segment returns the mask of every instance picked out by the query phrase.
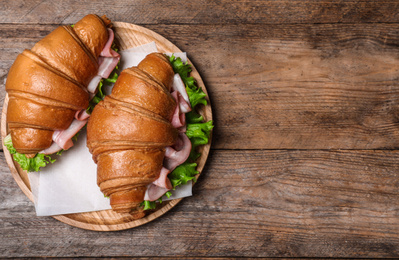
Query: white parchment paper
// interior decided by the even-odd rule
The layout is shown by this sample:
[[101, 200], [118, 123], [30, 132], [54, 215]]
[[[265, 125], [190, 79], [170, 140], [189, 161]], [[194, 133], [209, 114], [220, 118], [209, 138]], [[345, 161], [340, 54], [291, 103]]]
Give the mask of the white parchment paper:
[[[78, 136], [78, 140], [73, 147], [66, 151], [65, 150], [61, 156], [57, 156], [56, 162], [45, 167], [39, 172], [28, 173], [34, 200], [37, 216], [43, 216], [87, 212], [110, 209], [109, 199], [104, 197], [97, 185], [97, 175], [96, 171], [97, 167], [93, 161], [86, 144], [86, 131], [84, 128]], [[157, 51], [155, 42], [127, 50], [121, 51], [121, 61], [120, 68], [122, 69], [137, 65], [147, 54]], [[192, 184], [191, 182], [176, 189], [170, 199], [175, 199], [192, 195]], [[184, 62], [188, 60], [185, 53], [174, 54], [177, 57], [181, 57]], [[105, 89], [105, 93], [109, 94], [112, 88]], [[163, 196], [164, 201], [169, 199]]]

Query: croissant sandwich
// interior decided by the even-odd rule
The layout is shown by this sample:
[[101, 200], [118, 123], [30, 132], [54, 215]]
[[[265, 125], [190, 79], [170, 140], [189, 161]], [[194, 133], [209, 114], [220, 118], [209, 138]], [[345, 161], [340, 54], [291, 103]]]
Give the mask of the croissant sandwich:
[[[7, 113], [7, 120], [14, 154], [25, 155], [27, 159], [34, 157], [38, 154], [50, 154], [70, 148], [73, 144], [71, 139], [86, 123], [89, 115], [85, 112], [89, 105], [89, 101], [95, 94], [98, 83], [103, 78], [107, 78], [118, 62], [120, 55], [110, 48], [114, 38], [110, 20], [105, 17], [89, 14], [75, 24], [60, 26], [44, 38], [35, 44], [31, 50], [24, 50], [16, 59], [9, 72], [6, 84], [6, 88], [9, 98]], [[30, 166], [26, 166], [26, 170], [32, 170]]]
[[97, 166], [97, 182], [104, 195], [110, 198], [110, 203], [114, 211], [121, 213], [129, 213], [143, 216], [143, 200], [154, 201], [171, 189], [172, 185], [167, 175], [179, 165], [185, 162], [189, 156], [192, 146], [190, 141], [186, 134], [185, 114], [191, 110], [190, 103], [184, 85], [180, 80], [182, 88], [176, 89], [176, 76], [169, 60], [163, 53], [151, 53], [135, 67], [128, 68], [121, 72], [114, 86], [110, 95], [105, 97], [94, 109], [87, 125], [87, 145]]

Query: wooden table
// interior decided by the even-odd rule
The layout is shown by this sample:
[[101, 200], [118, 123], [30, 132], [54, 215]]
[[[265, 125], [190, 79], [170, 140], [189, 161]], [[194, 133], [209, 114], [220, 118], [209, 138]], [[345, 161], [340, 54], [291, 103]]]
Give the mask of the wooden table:
[[2, 0], [0, 4], [0, 62], [1, 106], [5, 96], [4, 84], [9, 68], [18, 54], [46, 35], [60, 24], [72, 24], [88, 13], [106, 14], [112, 20], [138, 24], [154, 31], [165, 37], [187, 53], [205, 81], [212, 104], [215, 125], [211, 152], [206, 166], [194, 190], [194, 196], [187, 198], [161, 218], [137, 228], [114, 232], [100, 232], [84, 230], [64, 224], [50, 217], [36, 217], [33, 205], [18, 187], [11, 175], [2, 152], [0, 158], [0, 257], [161, 257], [202, 258], [225, 257], [399, 257], [399, 1], [318, 1], [314, 0], [248, 1], [175, 1], [128, 1], [124, 0], [92, 1], [42, 1]]

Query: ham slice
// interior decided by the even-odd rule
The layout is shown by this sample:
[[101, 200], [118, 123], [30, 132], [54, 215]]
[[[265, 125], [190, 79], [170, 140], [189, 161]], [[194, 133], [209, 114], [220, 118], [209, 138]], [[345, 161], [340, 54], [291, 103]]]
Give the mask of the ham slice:
[[75, 115], [75, 119], [80, 120], [80, 121], [87, 120], [90, 116], [91, 115], [87, 113], [86, 110], [79, 110], [81, 111], [77, 111]]
[[174, 77], [172, 89], [180, 94], [178, 99], [175, 98], [176, 102], [178, 102], [180, 109], [183, 113], [186, 113], [191, 111], [191, 107], [188, 95], [186, 90], [185, 85], [182, 80], [179, 74], [176, 73]]
[[179, 106], [176, 106], [171, 122], [172, 126], [176, 128], [179, 128], [184, 126], [185, 124], [185, 114], [180, 112]]
[[40, 153], [47, 154], [52, 154], [57, 152], [63, 149], [66, 150], [73, 146], [73, 144], [72, 137], [76, 135], [86, 124], [88, 120], [89, 114], [87, 114], [85, 110], [81, 110], [76, 112], [75, 117], [77, 119], [74, 119], [69, 127], [65, 130], [54, 131], [52, 138], [53, 138], [53, 142], [51, 146], [48, 148], [40, 152]]
[[111, 47], [114, 40], [114, 34], [113, 30], [108, 28], [109, 36], [109, 38], [105, 46], [100, 55], [99, 60], [99, 66], [100, 64], [99, 70], [97, 75], [101, 76], [103, 78], [108, 78], [110, 74], [116, 66], [118, 63], [120, 59], [120, 54], [113, 50]]
[[111, 73], [114, 69], [116, 65], [117, 65], [119, 61], [119, 57], [101, 57], [100, 55], [99, 59], [100, 65], [98, 73], [98, 77], [99, 76], [103, 78], [108, 78]]
[[93, 77], [93, 78], [88, 85], [87, 89], [89, 93], [93, 93], [94, 95], [95, 91], [96, 93], [97, 87], [102, 78], [100, 75], [97, 75]]
[[108, 28], [109, 36], [108, 40], [100, 55], [99, 59], [98, 57], [99, 69], [96, 76], [91, 80], [88, 86], [88, 91], [91, 93], [95, 93], [96, 90], [101, 78], [108, 78], [111, 73], [114, 69], [118, 63], [120, 59], [120, 54], [113, 50], [111, 47], [114, 40], [114, 34], [113, 30]]
[[175, 109], [171, 122], [174, 127], [179, 129], [181, 131], [185, 132], [185, 124], [186, 126], [185, 117], [185, 113], [186, 113], [192, 110], [191, 109], [190, 104], [186, 102], [182, 95], [178, 91], [174, 91], [170, 94], [175, 98], [177, 104], [178, 104]]
[[[188, 158], [190, 154], [191, 148], [192, 147], [191, 142], [185, 133], [179, 132], [180, 146], [181, 147], [166, 147], [164, 163], [164, 167], [170, 171], [172, 171], [179, 165], [185, 162]], [[179, 150], [175, 149], [179, 148]]]
[[161, 170], [159, 178], [155, 181], [154, 180], [153, 184], [159, 187], [165, 188], [165, 189], [169, 190], [173, 188], [171, 183], [167, 176], [171, 171], [163, 167]]
[[[173, 84], [172, 86], [173, 90], [178, 91], [182, 96], [186, 102], [186, 103], [190, 104], [189, 98], [186, 90], [185, 85], [183, 81], [178, 73], [177, 72], [174, 76]], [[190, 111], [185, 112], [186, 113]]]
[[54, 131], [53, 137], [53, 141], [59, 145], [62, 149], [66, 150], [73, 146], [72, 137], [76, 135], [86, 124], [88, 120], [80, 120], [74, 119], [69, 127], [65, 130], [58, 131]]
[[104, 47], [101, 53], [100, 52], [100, 56], [107, 57], [120, 57], [119, 53], [118, 53], [111, 48], [112, 44], [114, 40], [114, 33], [112, 29], [108, 28], [107, 30], [108, 30], [109, 37], [107, 42]]
[[150, 201], [154, 201], [158, 199], [164, 195], [168, 190], [168, 189], [157, 186], [154, 184], [152, 183], [148, 185], [145, 195], [144, 200]]
[[40, 153], [48, 155], [51, 154], [53, 154], [63, 149], [57, 144], [58, 143], [53, 142], [50, 147], [45, 149], [46, 150], [41, 151]]

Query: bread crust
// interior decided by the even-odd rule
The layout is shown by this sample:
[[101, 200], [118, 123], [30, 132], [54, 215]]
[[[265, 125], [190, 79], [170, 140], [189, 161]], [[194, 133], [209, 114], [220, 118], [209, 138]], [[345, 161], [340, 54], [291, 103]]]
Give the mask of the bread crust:
[[165, 153], [165, 147], [173, 145], [176, 141], [178, 134], [177, 130], [171, 125], [170, 120], [177, 105], [174, 99], [170, 94], [170, 89], [164, 85], [169, 84], [173, 79], [174, 72], [167, 59], [161, 54], [157, 53], [148, 55], [138, 66], [122, 71], [110, 94], [94, 108], [87, 127], [87, 145], [97, 165], [97, 179], [99, 187], [105, 195], [110, 197], [110, 202], [114, 211], [136, 213], [144, 197], [147, 186], [159, 177]]

